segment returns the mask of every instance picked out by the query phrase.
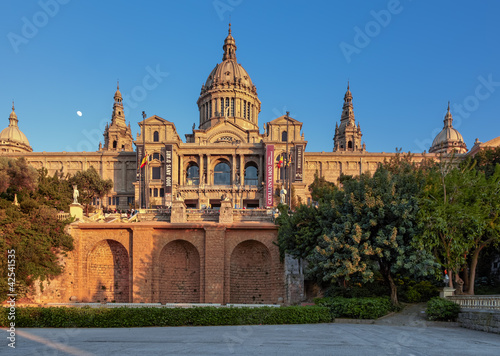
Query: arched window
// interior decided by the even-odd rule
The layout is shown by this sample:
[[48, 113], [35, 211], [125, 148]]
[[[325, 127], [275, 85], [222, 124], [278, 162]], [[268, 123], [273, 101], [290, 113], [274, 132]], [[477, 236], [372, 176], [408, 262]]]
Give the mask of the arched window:
[[258, 181], [258, 170], [255, 164], [254, 163], [250, 163], [245, 167], [244, 184], [246, 185], [250, 185], [257, 186], [259, 182]]
[[349, 141], [348, 144], [348, 149], [352, 149], [353, 148], [353, 144], [352, 141]]
[[115, 141], [117, 140], [113, 141], [113, 149], [116, 149], [117, 147], [117, 141]]
[[214, 171], [214, 184], [217, 185], [230, 185], [231, 183], [230, 177], [231, 171], [229, 164], [225, 162], [221, 162], [216, 165]]
[[154, 131], [153, 137], [153, 141], [155, 142], [159, 142], [159, 133], [158, 131]]
[[282, 142], [287, 142], [288, 138], [287, 131], [283, 131], [282, 134]]
[[199, 185], [199, 167], [195, 164], [193, 163], [189, 165], [189, 166], [186, 173], [187, 177], [186, 182], [187, 185]]

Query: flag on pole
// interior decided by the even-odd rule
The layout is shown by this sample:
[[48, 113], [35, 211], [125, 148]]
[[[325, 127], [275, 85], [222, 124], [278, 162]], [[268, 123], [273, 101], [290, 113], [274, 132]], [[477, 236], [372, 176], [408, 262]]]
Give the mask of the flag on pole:
[[148, 162], [148, 157], [146, 154], [141, 163], [140, 169], [141, 168], [143, 168]]
[[283, 157], [281, 154], [278, 164], [278, 168], [281, 168], [283, 165]]

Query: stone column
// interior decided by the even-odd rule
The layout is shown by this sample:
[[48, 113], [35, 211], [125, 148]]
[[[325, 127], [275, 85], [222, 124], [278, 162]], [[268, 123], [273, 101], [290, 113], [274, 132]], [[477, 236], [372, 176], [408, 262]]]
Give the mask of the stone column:
[[236, 156], [233, 152], [232, 157], [232, 161], [231, 178], [231, 184], [234, 185], [236, 184]]
[[224, 264], [225, 260], [224, 255], [225, 227], [221, 226], [208, 226], [204, 228], [205, 230], [205, 279], [204, 283], [205, 287], [205, 294], [204, 303], [224, 303], [224, 273], [225, 269]]
[[240, 154], [240, 168], [239, 172], [240, 176], [240, 184], [242, 187], [245, 183], [244, 178], [244, 155], [242, 154]]
[[184, 156], [180, 154], [179, 157], [179, 184], [180, 186], [184, 186], [185, 184], [185, 178], [183, 160]]
[[211, 155], [209, 154], [207, 154], [207, 168], [206, 166], [207, 174], [207, 185], [213, 185], [212, 181], [212, 177], [210, 169], [211, 161]]
[[203, 186], [205, 183], [204, 179], [203, 181], [204, 175], [204, 156], [203, 154], [199, 154], [199, 174], [200, 184], [198, 185]]
[[159, 302], [159, 295], [155, 295], [153, 299], [152, 290], [154, 281], [153, 274], [159, 275], [161, 272], [158, 265], [153, 262], [151, 253], [154, 249], [153, 243], [154, 239], [151, 238], [151, 228], [141, 227], [134, 227], [130, 235], [132, 235], [131, 248], [129, 252], [130, 256], [129, 260], [131, 261], [130, 268], [131, 275], [130, 288], [131, 300], [129, 301], [134, 303], [147, 302]]

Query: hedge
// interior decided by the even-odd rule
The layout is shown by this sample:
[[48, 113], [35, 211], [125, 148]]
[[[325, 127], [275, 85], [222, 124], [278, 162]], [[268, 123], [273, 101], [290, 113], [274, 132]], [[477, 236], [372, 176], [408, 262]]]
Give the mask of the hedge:
[[366, 298], [355, 298], [333, 297], [328, 298], [319, 298], [315, 299], [315, 304], [329, 308], [333, 319], [341, 317], [359, 319], [376, 319], [387, 314], [394, 309], [388, 297]]
[[458, 317], [459, 312], [460, 314], [460, 306], [456, 303], [452, 301], [440, 297], [436, 297], [428, 301], [426, 313], [428, 320], [435, 321], [455, 321]]
[[[215, 326], [219, 325], [292, 324], [323, 323], [332, 321], [328, 308], [315, 306], [301, 307], [290, 307], [233, 308], [200, 307], [188, 308], [161, 308], [147, 307], [133, 308], [121, 307], [117, 308], [63, 307], [16, 307], [15, 327], [53, 327], [57, 328], [80, 327], [97, 327], [101, 328], [116, 327], [178, 326]], [[9, 322], [8, 317], [8, 308], [0, 308], [0, 326], [7, 326]]]

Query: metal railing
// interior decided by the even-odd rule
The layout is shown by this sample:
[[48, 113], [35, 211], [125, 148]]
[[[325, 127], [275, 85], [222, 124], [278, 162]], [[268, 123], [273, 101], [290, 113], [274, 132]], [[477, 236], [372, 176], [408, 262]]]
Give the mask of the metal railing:
[[480, 295], [482, 296], [474, 295], [460, 295], [456, 296], [450, 296], [446, 298], [460, 305], [461, 308], [466, 309], [496, 310], [500, 311], [500, 295]]

